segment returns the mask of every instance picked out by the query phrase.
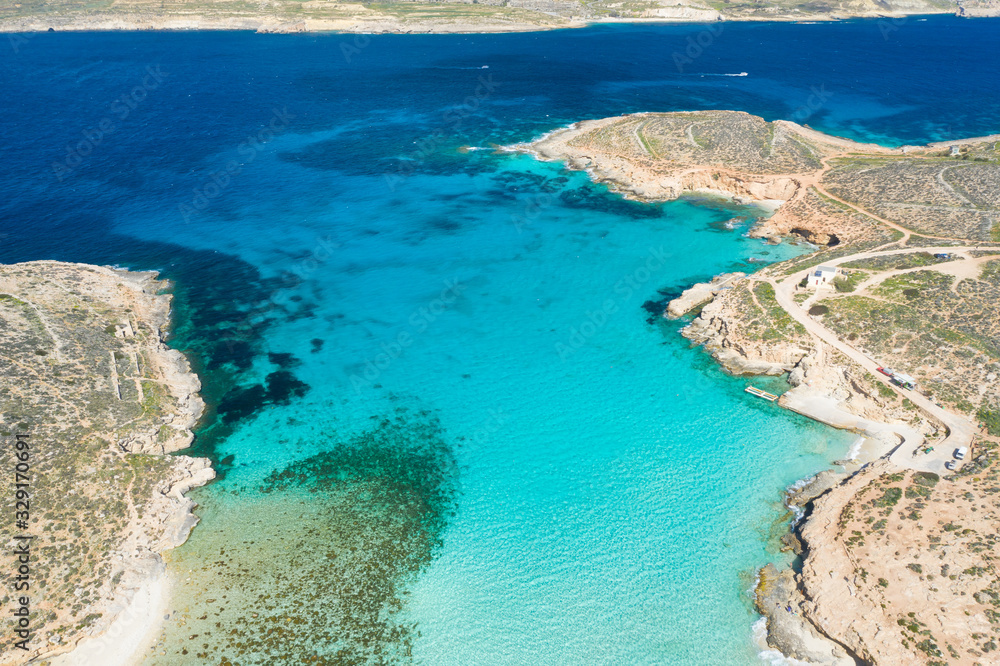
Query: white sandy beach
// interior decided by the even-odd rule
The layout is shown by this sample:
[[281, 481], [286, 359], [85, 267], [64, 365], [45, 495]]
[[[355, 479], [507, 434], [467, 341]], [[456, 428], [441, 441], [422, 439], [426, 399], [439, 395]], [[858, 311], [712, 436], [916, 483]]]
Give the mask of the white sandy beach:
[[82, 640], [72, 652], [53, 658], [51, 662], [52, 666], [135, 666], [141, 663], [151, 647], [156, 641], [160, 631], [163, 618], [167, 614], [170, 595], [170, 584], [169, 577], [162, 565], [141, 582], [130, 603], [119, 615], [107, 630], [100, 635]]

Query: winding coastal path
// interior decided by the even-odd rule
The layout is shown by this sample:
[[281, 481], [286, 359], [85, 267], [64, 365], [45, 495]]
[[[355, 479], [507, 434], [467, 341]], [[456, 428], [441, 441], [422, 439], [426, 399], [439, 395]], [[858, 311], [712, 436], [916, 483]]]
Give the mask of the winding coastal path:
[[[541, 160], [560, 160], [573, 170], [585, 170], [595, 182], [607, 183], [625, 196], [645, 201], [669, 200], [690, 192], [722, 194], [760, 202], [780, 202], [785, 209], [800, 203], [803, 208], [770, 230], [776, 235], [787, 235], [799, 222], [796, 217], [813, 213], [811, 195], [870, 220], [873, 225], [894, 232], [895, 239], [871, 250], [822, 262], [830, 267], [865, 258], [922, 252], [964, 253], [976, 249], [975, 241], [914, 230], [865, 208], [863, 201], [853, 202], [830, 191], [824, 178], [842, 163], [865, 158], [931, 160], [930, 150], [995, 141], [998, 137], [976, 137], [922, 147], [910, 146], [891, 148], [830, 136], [792, 122], [777, 120], [768, 126], [763, 152], [738, 155], [720, 149], [715, 143], [698, 142], [699, 125], [720, 124], [732, 135], [759, 145], [766, 121], [739, 113], [702, 112], [675, 114], [642, 113], [580, 122], [549, 133], [532, 143], [514, 145], [504, 150], [528, 153]], [[923, 434], [903, 424], [880, 424], [841, 410], [836, 401], [806, 388], [785, 395], [782, 404], [837, 427], [865, 432], [881, 442], [880, 451], [901, 440], [888, 457], [899, 466], [942, 473], [956, 448], [970, 445], [978, 430], [974, 421], [948, 411], [922, 394], [897, 387], [877, 371], [879, 364], [806, 313], [812, 298], [802, 306], [793, 299], [795, 287], [810, 270], [805, 268], [788, 277], [749, 277], [744, 279], [769, 282], [774, 288], [778, 304], [816, 340], [819, 356], [826, 345], [841, 352], [946, 429], [948, 435], [928, 453], [916, 453], [925, 449]], [[986, 262], [965, 254], [959, 261], [936, 264], [936, 269], [955, 276], [957, 282], [976, 277], [979, 264]], [[713, 282], [688, 289], [672, 314], [678, 316], [690, 303], [701, 302], [712, 292], [727, 287]], [[936, 173], [936, 184], [962, 204], [953, 210], [969, 210], [969, 199], [950, 184], [942, 174], [956, 166], [950, 162]], [[800, 138], [815, 159], [806, 161], [784, 152], [777, 139]], [[902, 271], [882, 271], [861, 286], [868, 288]], [[684, 118], [680, 124], [660, 125], [653, 121], [664, 115]], [[905, 247], [914, 237], [935, 247]], [[820, 220], [820, 233], [827, 226], [825, 218]]]
[[[862, 352], [840, 338], [828, 328], [808, 315], [804, 307], [794, 301], [793, 297], [796, 287], [815, 266], [795, 273], [782, 280], [773, 278], [768, 280], [774, 288], [777, 302], [788, 314], [805, 328], [812, 336], [836, 349], [865, 369], [896, 393], [909, 400], [928, 416], [944, 425], [948, 432], [946, 437], [931, 453], [916, 455], [924, 441], [922, 437], [913, 435], [913, 430], [904, 427], [892, 429], [904, 440], [890, 455], [890, 461], [901, 467], [941, 474], [946, 472], [944, 465], [951, 457], [956, 448], [970, 446], [976, 431], [974, 424], [965, 417], [948, 411], [918, 392], [905, 390], [890, 382], [888, 378], [877, 371], [879, 364]], [[977, 246], [944, 246], [936, 247], [868, 251], [826, 261], [823, 265], [834, 266], [863, 259], [920, 252], [946, 252], [951, 253], [975, 250]], [[864, 427], [868, 422], [862, 423], [856, 424], [831, 423], [840, 427]]]

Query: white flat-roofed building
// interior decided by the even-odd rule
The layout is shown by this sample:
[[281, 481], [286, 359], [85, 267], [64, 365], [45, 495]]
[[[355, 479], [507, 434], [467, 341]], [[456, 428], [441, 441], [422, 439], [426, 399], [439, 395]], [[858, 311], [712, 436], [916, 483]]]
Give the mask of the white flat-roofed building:
[[812, 288], [832, 287], [834, 279], [838, 274], [838, 270], [836, 267], [824, 266], [819, 266], [809, 272], [807, 285]]

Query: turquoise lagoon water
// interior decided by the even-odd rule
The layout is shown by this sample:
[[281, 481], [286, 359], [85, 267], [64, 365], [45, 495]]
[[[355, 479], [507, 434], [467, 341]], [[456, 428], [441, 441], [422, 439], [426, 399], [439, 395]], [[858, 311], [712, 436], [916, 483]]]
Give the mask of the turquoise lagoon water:
[[[755, 568], [775, 557], [773, 538], [785, 524], [779, 500], [782, 487], [842, 456], [852, 437], [827, 430], [748, 398], [745, 380], [728, 378], [659, 316], [661, 300], [693, 278], [748, 265], [747, 260], [777, 260], [797, 250], [745, 238], [746, 224], [730, 230], [723, 223], [747, 211], [715, 209], [678, 202], [652, 208], [621, 202], [589, 186], [586, 177], [528, 157], [474, 157], [499, 164], [485, 175], [412, 176], [388, 200], [375, 182], [359, 183], [296, 220], [275, 208], [245, 216], [280, 222], [282, 240], [295, 248], [317, 247], [316, 275], [281, 293], [282, 300], [301, 296], [311, 315], [273, 325], [267, 336], [303, 362], [295, 373], [311, 390], [290, 405], [268, 408], [241, 423], [216, 449], [217, 458], [236, 457], [224, 480], [199, 494], [207, 513], [178, 569], [223, 554], [212, 523], [225, 523], [239, 510], [230, 503], [253, 502], [253, 512], [268, 511], [252, 491], [266, 475], [321, 453], [347, 434], [370, 429], [371, 415], [393, 415], [403, 407], [407, 426], [426, 410], [439, 419], [455, 463], [443, 473], [456, 490], [452, 510], [432, 560], [407, 582], [407, 602], [398, 621], [415, 629], [411, 653], [419, 663], [751, 663], [756, 659], [746, 598]], [[263, 266], [276, 249], [266, 223], [239, 244], [246, 260]], [[217, 233], [201, 227], [189, 242], [221, 247], [229, 238], [223, 224]], [[324, 239], [332, 217], [347, 209], [364, 211], [338, 224], [336, 239]], [[596, 205], [567, 206], [568, 194], [593, 191]], [[291, 561], [295, 589], [311, 584], [300, 562]], [[265, 356], [254, 367], [261, 380], [277, 367]], [[361, 271], [354, 267], [358, 253], [378, 254]], [[191, 600], [220, 597], [206, 578], [207, 591]], [[524, 212], [553, 201], [531, 220]], [[272, 525], [264, 524], [254, 539], [266, 539]], [[338, 243], [327, 259], [322, 244]], [[509, 184], [501, 200], [497, 181]], [[509, 195], [511, 181], [526, 184]], [[326, 341], [315, 354], [311, 340]], [[244, 494], [223, 498], [224, 488]]]
[[[524, 157], [485, 158], [503, 165], [488, 176], [413, 176], [388, 202], [373, 182], [341, 194], [335, 206], [365, 211], [338, 228], [340, 245], [311, 278], [281, 296], [315, 304], [310, 316], [275, 325], [267, 335], [304, 362], [295, 375], [312, 389], [289, 406], [271, 408], [245, 421], [217, 448], [216, 457], [236, 456], [224, 481], [199, 495], [207, 510], [224, 488], [253, 488], [266, 473], [322, 452], [344, 432], [365, 431], [372, 415], [433, 411], [453, 445], [455, 504], [432, 561], [407, 583], [408, 599], [400, 620], [417, 626], [412, 655], [420, 663], [649, 663], [656, 662], [739, 663], [756, 659], [745, 598], [755, 568], [774, 557], [772, 536], [784, 525], [778, 494], [785, 485], [843, 455], [851, 438], [788, 416], [745, 396], [746, 381], [725, 377], [700, 351], [691, 349], [651, 304], [692, 278], [791, 255], [793, 248], [768, 246], [722, 224], [740, 212], [675, 203], [651, 209], [619, 202], [584, 208], [553, 204], [531, 221], [519, 219], [537, 203], [590, 188], [585, 177]], [[299, 223], [282, 214], [280, 203], [260, 219], [283, 219], [282, 235], [292, 247], [309, 247], [329, 224], [326, 204]], [[211, 527], [234, 509], [207, 514], [189, 550], [220, 551]], [[240, 240], [247, 259], [263, 265], [275, 247], [262, 226], [258, 244]], [[492, 195], [498, 180], [534, 183], [502, 201]], [[352, 274], [355, 253], [376, 244], [379, 258]], [[224, 226], [218, 238], [199, 228], [199, 241], [209, 247], [227, 242]], [[261, 379], [276, 368], [265, 356], [255, 369]], [[311, 352], [314, 338], [326, 340], [320, 353]]]
[[[695, 280], [792, 256], [800, 248], [765, 245], [744, 235], [756, 212], [702, 200], [649, 205], [626, 201], [561, 166], [488, 149], [541, 134], [573, 120], [641, 110], [736, 108], [772, 118], [793, 118], [843, 136], [901, 144], [989, 133], [1000, 127], [1000, 102], [992, 60], [999, 24], [939, 18], [886, 25], [862, 21], [831, 25], [729, 25], [681, 72], [674, 58], [702, 26], [615, 27], [537, 34], [486, 36], [258, 36], [247, 34], [38, 35], [8, 55], [0, 80], [7, 91], [0, 259], [58, 258], [159, 269], [177, 283], [174, 345], [193, 357], [211, 408], [191, 453], [212, 457], [221, 479], [195, 493], [202, 522], [168, 565], [177, 583], [169, 621], [148, 663], [759, 664], [748, 592], [760, 565], [780, 559], [775, 540], [788, 523], [779, 498], [784, 487], [841, 457], [854, 437], [818, 426], [744, 394], [748, 380], [728, 377], [659, 315], [665, 300]], [[116, 126], [97, 140], [91, 129], [107, 116]]]

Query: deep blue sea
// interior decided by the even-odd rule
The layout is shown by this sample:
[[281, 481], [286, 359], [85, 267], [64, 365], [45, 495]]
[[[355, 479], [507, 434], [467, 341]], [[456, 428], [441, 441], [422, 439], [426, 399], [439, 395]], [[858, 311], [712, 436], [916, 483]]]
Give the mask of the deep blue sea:
[[1000, 21], [913, 17], [893, 22], [620, 26], [510, 35], [255, 35], [248, 32], [0, 35], [0, 262], [55, 259], [157, 269], [174, 281], [176, 323], [171, 344], [192, 356], [211, 407], [191, 453], [213, 457], [221, 479], [195, 493], [202, 522], [167, 564], [176, 582], [171, 614], [150, 664], [753, 664], [772, 659], [754, 643], [749, 592], [759, 566], [784, 559], [775, 542], [789, 520], [779, 502], [784, 487], [842, 457], [854, 437], [813, 424], [745, 394], [746, 379], [727, 377], [658, 315], [665, 300], [695, 280], [792, 256], [800, 247], [768, 246], [743, 236], [757, 212], [701, 200], [647, 205], [624, 200], [563, 167], [493, 150], [578, 120], [639, 111], [730, 109], [798, 121], [836, 135], [897, 146], [1000, 132]]

